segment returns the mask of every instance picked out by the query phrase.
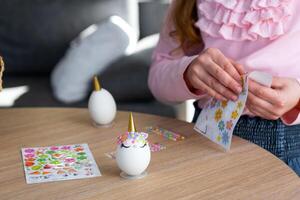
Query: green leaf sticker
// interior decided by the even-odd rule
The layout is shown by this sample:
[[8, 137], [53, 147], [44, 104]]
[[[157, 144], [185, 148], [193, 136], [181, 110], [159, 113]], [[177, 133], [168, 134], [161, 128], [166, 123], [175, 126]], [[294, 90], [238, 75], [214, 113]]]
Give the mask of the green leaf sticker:
[[40, 158], [36, 161], [41, 162], [45, 162], [47, 160], [44, 158]]
[[50, 155], [55, 153], [55, 151], [50, 150], [45, 152], [48, 154], [50, 154]]
[[80, 156], [76, 158], [79, 160], [84, 160], [88, 158], [85, 156]]
[[43, 154], [38, 156], [40, 157], [38, 158], [45, 159], [49, 157], [47, 154]]
[[54, 160], [49, 163], [52, 164], [56, 165], [61, 164], [61, 162], [57, 160]]
[[35, 167], [34, 165], [31, 169], [33, 170], [37, 170], [41, 169], [41, 166], [37, 165]]

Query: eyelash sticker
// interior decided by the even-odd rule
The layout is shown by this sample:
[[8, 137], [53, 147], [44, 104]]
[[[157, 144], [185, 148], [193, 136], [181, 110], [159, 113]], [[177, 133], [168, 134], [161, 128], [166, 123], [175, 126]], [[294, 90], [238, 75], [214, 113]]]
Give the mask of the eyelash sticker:
[[122, 148], [129, 148], [129, 146], [125, 146], [122, 142], [121, 147]]
[[139, 148], [143, 148], [148, 144], [146, 143], [141, 147]]

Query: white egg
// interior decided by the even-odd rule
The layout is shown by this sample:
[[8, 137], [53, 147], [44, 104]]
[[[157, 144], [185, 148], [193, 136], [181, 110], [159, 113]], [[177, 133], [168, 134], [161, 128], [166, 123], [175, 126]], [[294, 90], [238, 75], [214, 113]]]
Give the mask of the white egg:
[[101, 90], [97, 91], [93, 91], [89, 99], [88, 106], [89, 112], [93, 121], [97, 124], [100, 125], [106, 125], [112, 123], [116, 115], [116, 104], [114, 99], [112, 95], [106, 90], [102, 88]]
[[116, 159], [118, 167], [124, 172], [128, 175], [133, 176], [137, 176], [142, 174], [147, 168], [150, 162], [151, 156], [151, 154], [148, 142], [147, 142], [145, 146], [133, 145], [125, 147], [122, 147], [122, 144], [118, 145], [116, 152]]

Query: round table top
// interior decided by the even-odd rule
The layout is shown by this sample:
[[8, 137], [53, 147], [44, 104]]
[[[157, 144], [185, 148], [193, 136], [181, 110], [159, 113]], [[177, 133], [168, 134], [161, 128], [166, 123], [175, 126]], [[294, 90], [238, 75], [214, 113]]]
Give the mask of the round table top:
[[[233, 137], [232, 149], [228, 152], [224, 152], [214, 144], [198, 134], [193, 129], [193, 124], [173, 119], [138, 113], [134, 113], [134, 120], [139, 131], [148, 126], [157, 126], [180, 133], [186, 136], [185, 140], [176, 142], [165, 139], [155, 134], [149, 134], [149, 141], [164, 144], [167, 148], [159, 152], [153, 152], [151, 156], [151, 162], [147, 170], [149, 176], [138, 180], [125, 180], [119, 176], [120, 172], [114, 160], [107, 157], [105, 153], [115, 150], [116, 146], [116, 137], [127, 130], [129, 112], [118, 112], [113, 126], [109, 128], [97, 128], [92, 125], [87, 109], [74, 109], [40, 108], [38, 109], [0, 109], [0, 199], [70, 199], [74, 200], [81, 199], [180, 199], [300, 199], [300, 179], [291, 169], [273, 155], [259, 147], [237, 137]], [[38, 147], [56, 145], [77, 144], [88, 143], [103, 176], [94, 178], [26, 185], [20, 149], [24, 147]]]

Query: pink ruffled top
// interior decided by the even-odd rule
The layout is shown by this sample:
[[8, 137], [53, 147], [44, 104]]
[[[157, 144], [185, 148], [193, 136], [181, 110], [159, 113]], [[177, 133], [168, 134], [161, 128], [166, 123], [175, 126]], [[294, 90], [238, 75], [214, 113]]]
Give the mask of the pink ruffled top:
[[[211, 47], [220, 49], [223, 54], [243, 65], [247, 72], [256, 71], [261, 71], [266, 72], [274, 76], [295, 78], [300, 81], [300, 0], [197, 0], [198, 16], [198, 20], [194, 25], [200, 29], [205, 48]], [[177, 48], [179, 44], [169, 34], [172, 30], [171, 20], [166, 22], [160, 35], [160, 39], [158, 45], [153, 54], [153, 63], [150, 69], [148, 84], [155, 97], [161, 101], [173, 103], [180, 102], [190, 99], [197, 99], [201, 108], [206, 103], [209, 97], [205, 94], [194, 94], [188, 88], [183, 78], [183, 74], [188, 66], [201, 52], [204, 48], [191, 49], [180, 56], [172, 54], [173, 50]], [[300, 109], [296, 108], [282, 116], [282, 120], [287, 124], [300, 124]]]
[[204, 32], [212, 37], [218, 38], [219, 37], [226, 39], [226, 40], [241, 41], [247, 40], [254, 41], [260, 38], [264, 38], [272, 40], [277, 38], [285, 33], [286, 29], [286, 22], [291, 16], [291, 0], [214, 0], [198, 0], [199, 19], [196, 25]]

